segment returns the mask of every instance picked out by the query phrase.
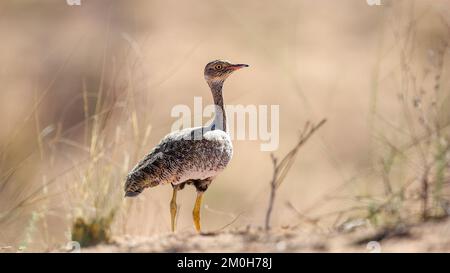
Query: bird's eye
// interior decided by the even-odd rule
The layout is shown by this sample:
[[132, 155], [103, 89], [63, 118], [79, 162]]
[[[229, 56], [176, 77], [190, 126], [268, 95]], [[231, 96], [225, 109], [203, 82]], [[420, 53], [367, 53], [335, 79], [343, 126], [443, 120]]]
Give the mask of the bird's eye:
[[218, 70], [222, 69], [222, 65], [218, 64], [219, 65], [215, 65], [215, 69]]

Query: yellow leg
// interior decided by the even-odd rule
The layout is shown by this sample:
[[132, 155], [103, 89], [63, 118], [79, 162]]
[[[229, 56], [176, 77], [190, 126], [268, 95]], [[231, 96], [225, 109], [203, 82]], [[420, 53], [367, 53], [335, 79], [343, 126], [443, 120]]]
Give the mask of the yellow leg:
[[199, 232], [201, 231], [200, 222], [200, 213], [201, 205], [203, 194], [203, 192], [197, 192], [197, 196], [195, 204], [193, 211], [193, 219], [195, 227], [197, 232]]
[[176, 187], [173, 188], [173, 193], [172, 198], [170, 204], [171, 222], [171, 228], [172, 232], [175, 232], [175, 225], [177, 209], [176, 199], [178, 188]]

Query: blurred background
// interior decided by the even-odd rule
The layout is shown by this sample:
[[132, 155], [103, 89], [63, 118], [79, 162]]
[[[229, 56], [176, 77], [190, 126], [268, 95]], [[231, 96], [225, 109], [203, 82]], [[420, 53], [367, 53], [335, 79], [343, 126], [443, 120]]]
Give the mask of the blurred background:
[[[370, 225], [381, 225], [411, 219], [421, 219], [448, 214], [449, 157], [448, 124], [450, 117], [449, 102], [449, 73], [450, 0], [381, 1], [381, 5], [368, 5], [365, 0], [332, 1], [280, 0], [143, 1], [81, 0], [81, 5], [70, 6], [63, 0], [14, 0], [0, 3], [0, 211], [0, 246], [25, 251], [51, 250], [70, 240], [87, 222], [107, 226], [113, 236], [143, 236], [170, 232], [169, 206], [171, 186], [149, 188], [136, 199], [123, 199], [123, 185], [126, 174], [170, 129], [175, 119], [170, 116], [171, 108], [179, 103], [193, 107], [194, 96], [201, 96], [205, 105], [213, 102], [203, 76], [204, 65], [211, 60], [224, 59], [237, 63], [248, 63], [250, 67], [229, 78], [224, 89], [225, 104], [280, 105], [280, 146], [273, 154], [280, 159], [295, 145], [306, 121], [316, 123], [326, 117], [328, 121], [299, 152], [298, 157], [278, 192], [271, 225], [279, 227], [300, 225], [305, 229], [329, 231], [358, 219], [368, 219]], [[215, 181], [205, 196], [202, 222], [205, 230], [218, 230], [226, 226], [263, 226], [273, 169], [269, 152], [260, 152], [261, 141], [234, 141], [234, 157], [226, 170]], [[180, 210], [177, 230], [192, 230], [191, 211], [195, 197], [194, 188], [187, 187], [179, 196]]]

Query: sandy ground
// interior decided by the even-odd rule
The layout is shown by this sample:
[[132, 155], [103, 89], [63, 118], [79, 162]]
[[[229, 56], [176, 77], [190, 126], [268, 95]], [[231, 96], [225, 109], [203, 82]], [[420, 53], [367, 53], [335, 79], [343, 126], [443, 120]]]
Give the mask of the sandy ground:
[[307, 233], [297, 228], [293, 229], [289, 228], [265, 232], [261, 229], [250, 227], [213, 233], [197, 234], [193, 232], [168, 233], [147, 237], [123, 237], [114, 239], [113, 243], [82, 249], [82, 252], [450, 252], [450, 219], [435, 221], [413, 226], [403, 226], [387, 230], [370, 230], [366, 228], [350, 232], [339, 232], [324, 234]]

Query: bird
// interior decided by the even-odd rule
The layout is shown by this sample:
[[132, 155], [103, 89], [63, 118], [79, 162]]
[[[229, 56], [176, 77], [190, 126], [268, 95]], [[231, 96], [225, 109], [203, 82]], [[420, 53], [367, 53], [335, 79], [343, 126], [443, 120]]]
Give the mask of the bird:
[[227, 120], [222, 91], [225, 80], [235, 71], [248, 66], [247, 64], [235, 64], [222, 60], [216, 60], [208, 63], [204, 69], [204, 77], [211, 91], [215, 109], [214, 118], [211, 123], [204, 126], [184, 129], [167, 134], [128, 174], [125, 183], [125, 197], [134, 197], [139, 195], [144, 189], [160, 185], [171, 184], [173, 189], [170, 203], [171, 227], [172, 232], [175, 232], [177, 209], [176, 197], [178, 192], [188, 185], [195, 186], [197, 195], [192, 213], [194, 225], [197, 232], [201, 233], [200, 213], [203, 196], [212, 182], [227, 166], [233, 155], [233, 145], [227, 127]]

